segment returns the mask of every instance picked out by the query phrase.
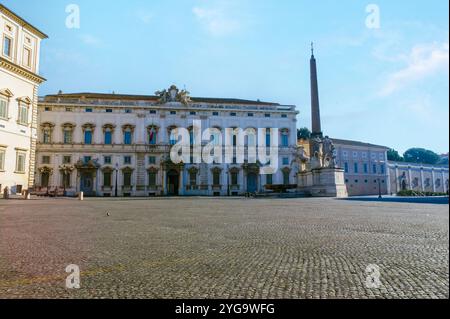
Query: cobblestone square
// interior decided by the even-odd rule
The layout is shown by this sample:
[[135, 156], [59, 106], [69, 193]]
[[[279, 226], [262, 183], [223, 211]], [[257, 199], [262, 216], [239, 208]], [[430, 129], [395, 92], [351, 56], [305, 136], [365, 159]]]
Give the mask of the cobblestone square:
[[[449, 206], [445, 204], [432, 204], [322, 199], [261, 199], [251, 200], [235, 198], [174, 198], [170, 199], [88, 199], [82, 202], [70, 199], [43, 199], [26, 201], [12, 200], [0, 200], [0, 298], [449, 298]], [[81, 289], [66, 289], [66, 267], [71, 264], [79, 265], [81, 272]], [[369, 265], [377, 265], [380, 270], [381, 287], [377, 288], [366, 288], [367, 270]]]

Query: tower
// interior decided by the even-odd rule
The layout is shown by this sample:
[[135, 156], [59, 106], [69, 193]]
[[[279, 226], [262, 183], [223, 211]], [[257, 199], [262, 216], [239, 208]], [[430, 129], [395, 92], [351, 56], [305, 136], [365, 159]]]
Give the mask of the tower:
[[319, 96], [318, 85], [316, 60], [314, 56], [314, 50], [313, 43], [311, 43], [311, 51], [312, 53], [310, 63], [311, 90], [311, 105], [312, 127], [312, 136], [313, 138], [317, 137], [322, 138], [323, 136], [321, 125], [320, 113]]

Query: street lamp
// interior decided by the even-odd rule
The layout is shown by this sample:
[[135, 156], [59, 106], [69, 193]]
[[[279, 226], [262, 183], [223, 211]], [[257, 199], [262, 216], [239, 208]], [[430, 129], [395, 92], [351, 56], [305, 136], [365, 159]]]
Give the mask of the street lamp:
[[115, 197], [118, 197], [118, 179], [119, 165], [120, 164], [116, 163], [115, 168]]

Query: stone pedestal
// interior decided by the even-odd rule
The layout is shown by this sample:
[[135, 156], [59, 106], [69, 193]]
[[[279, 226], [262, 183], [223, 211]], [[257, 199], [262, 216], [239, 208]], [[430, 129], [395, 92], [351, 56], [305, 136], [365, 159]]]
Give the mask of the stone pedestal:
[[320, 168], [318, 169], [314, 169], [309, 172], [303, 172], [298, 174], [298, 185], [299, 191], [304, 192], [314, 197], [325, 197], [344, 198], [349, 197], [345, 183], [344, 170], [335, 168]]

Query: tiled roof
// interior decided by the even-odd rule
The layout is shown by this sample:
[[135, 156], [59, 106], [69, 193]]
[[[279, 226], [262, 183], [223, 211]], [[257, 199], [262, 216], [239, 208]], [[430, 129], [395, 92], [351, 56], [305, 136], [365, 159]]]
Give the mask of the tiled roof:
[[363, 142], [348, 140], [341, 139], [331, 138], [334, 144], [346, 145], [350, 146], [367, 147], [371, 147], [382, 148], [387, 150], [391, 149], [389, 147], [378, 145]]
[[[65, 94], [49, 95], [45, 96], [45, 100], [58, 98], [65, 99], [63, 98], [77, 99], [81, 98], [90, 99], [121, 100], [144, 101], [157, 101], [159, 97], [152, 95], [137, 95], [117, 94], [91, 93], [85, 92], [87, 93], [73, 93]], [[191, 97], [191, 100], [195, 103], [206, 103], [229, 104], [258, 105], [273, 105], [277, 106], [281, 104], [276, 103], [268, 102], [239, 99], [227, 98], [217, 98], [195, 97]]]

